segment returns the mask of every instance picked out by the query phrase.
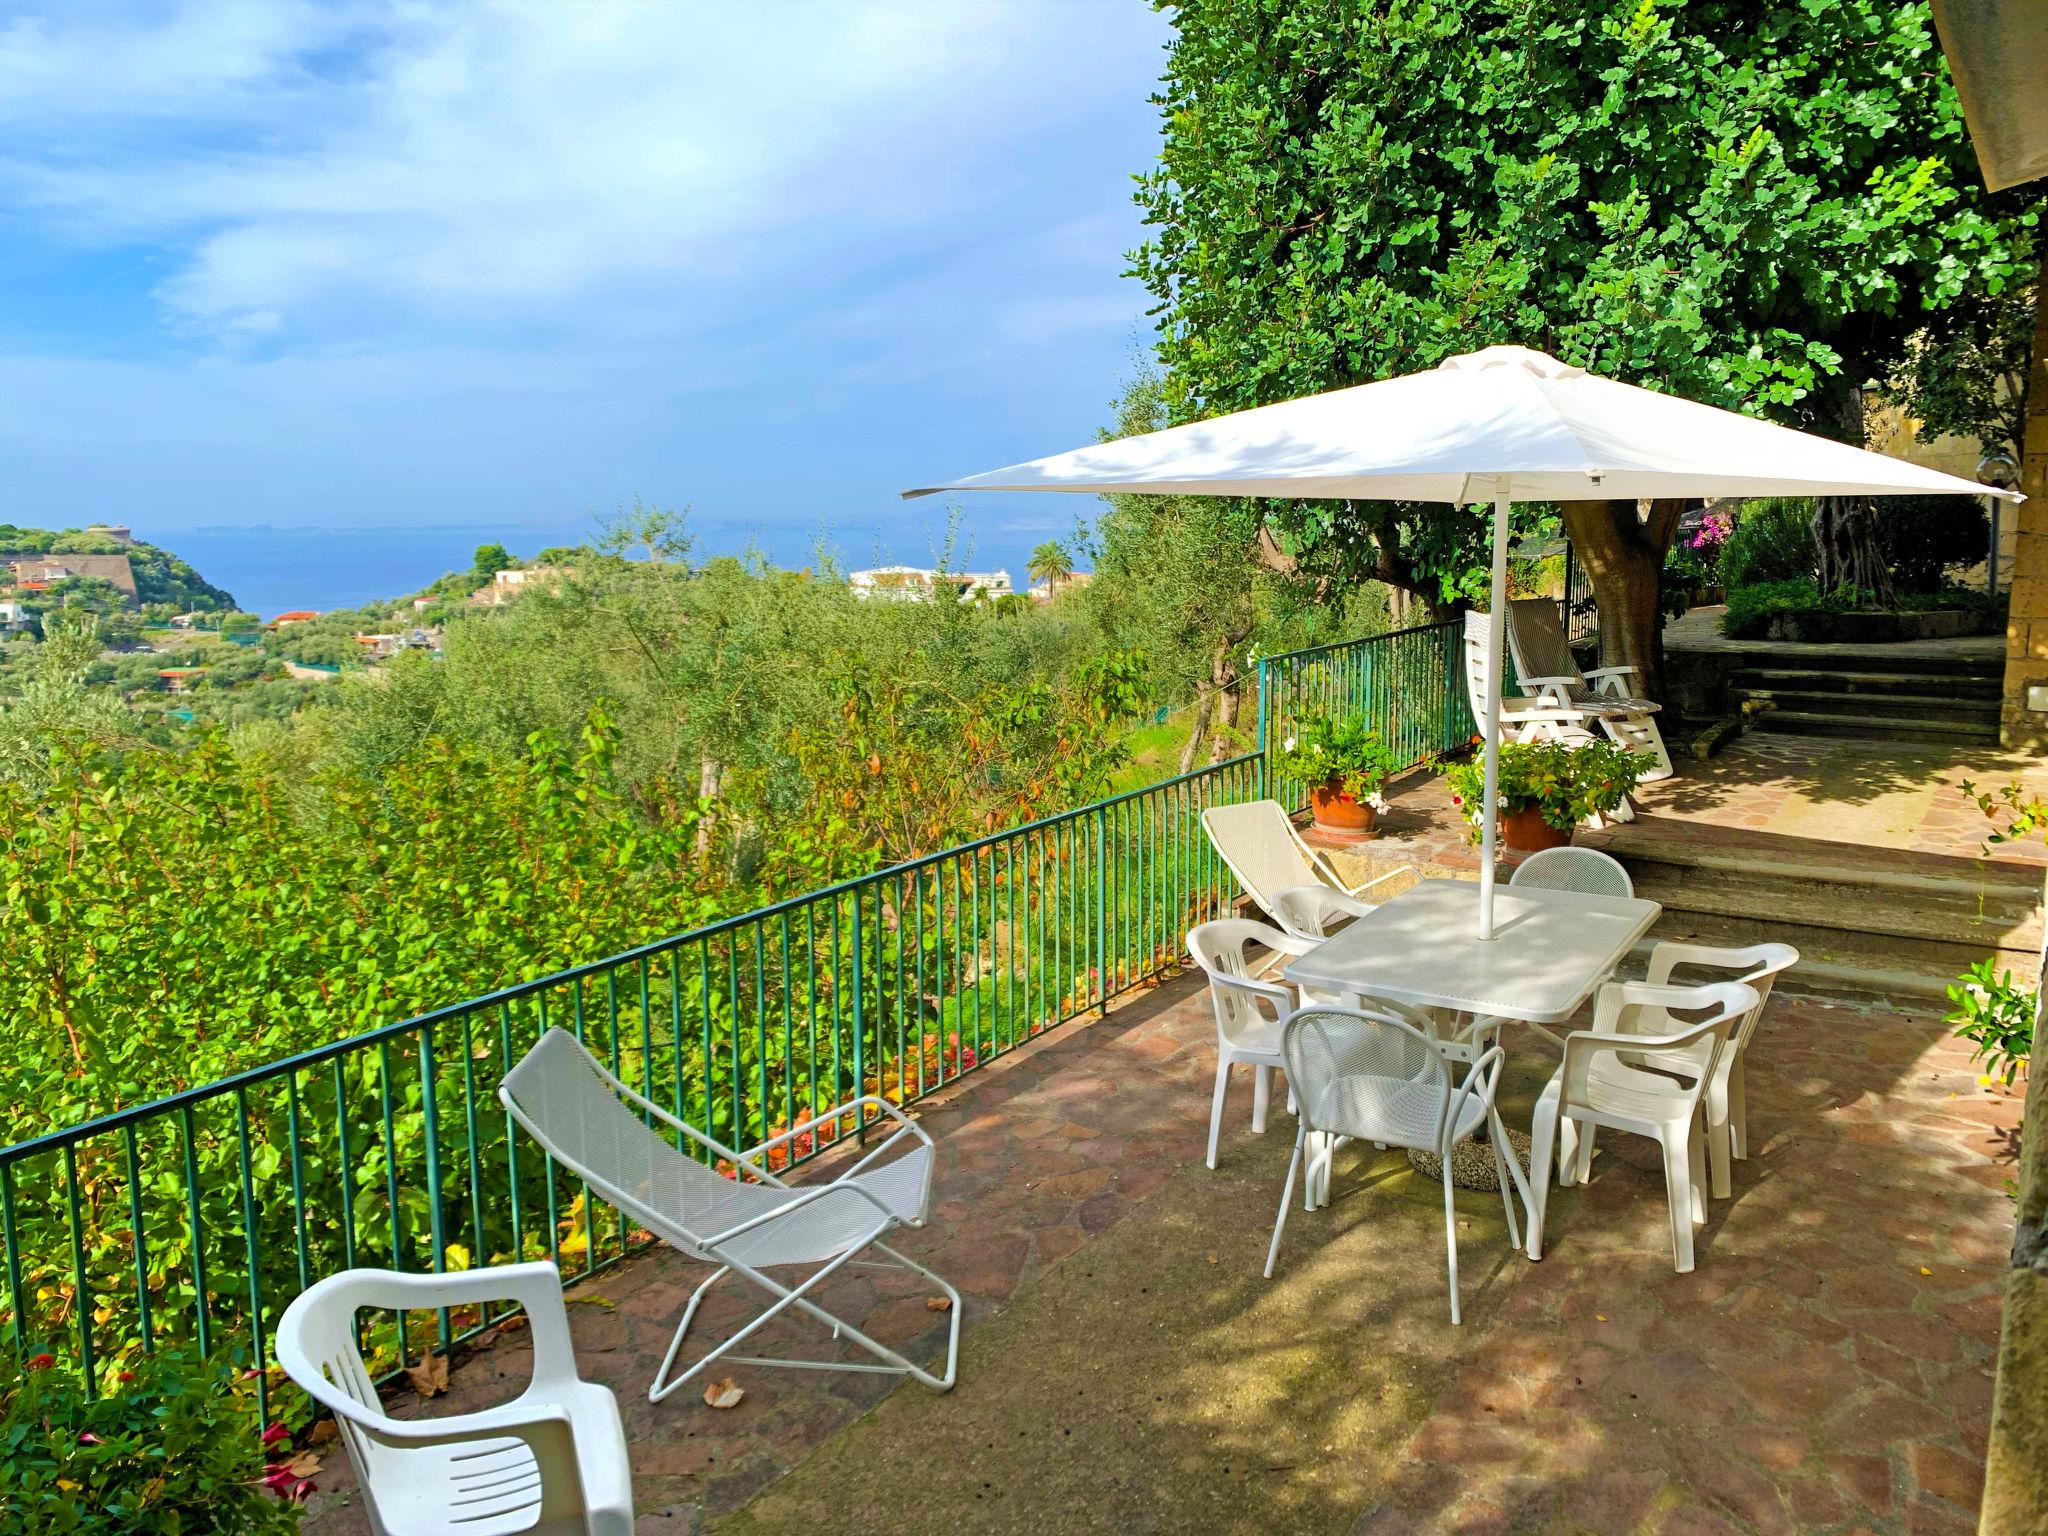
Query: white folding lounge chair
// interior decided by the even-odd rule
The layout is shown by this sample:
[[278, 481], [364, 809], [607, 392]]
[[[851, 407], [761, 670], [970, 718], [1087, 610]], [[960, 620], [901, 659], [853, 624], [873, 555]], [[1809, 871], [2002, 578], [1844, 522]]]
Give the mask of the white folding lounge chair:
[[[316, 1403], [333, 1413], [362, 1492], [364, 1511], [374, 1536], [631, 1536], [634, 1522], [627, 1448], [617, 1402], [607, 1387], [578, 1378], [559, 1274], [544, 1261], [439, 1275], [356, 1268], [321, 1280], [295, 1298], [279, 1322], [274, 1343], [278, 1364]], [[362, 1310], [424, 1312], [509, 1300], [522, 1304], [532, 1345], [530, 1384], [509, 1402], [471, 1413], [403, 1419], [388, 1416], [361, 1357], [356, 1320]]]
[[1345, 883], [1325, 855], [1304, 843], [1282, 805], [1269, 799], [1206, 809], [1200, 817], [1212, 845], [1252, 900], [1285, 931], [1299, 938], [1321, 939], [1333, 923], [1372, 911], [1376, 904], [1360, 899], [1359, 893], [1413, 871], [1407, 865], [1352, 887]]
[[1661, 707], [1652, 701], [1627, 695], [1623, 682], [1636, 676], [1633, 666], [1600, 667], [1582, 672], [1574, 659], [1563, 628], [1558, 603], [1548, 598], [1513, 599], [1509, 604], [1508, 637], [1521, 684], [1550, 706], [1582, 710], [1612, 740], [1630, 751], [1653, 754], [1657, 765], [1642, 777], [1646, 782], [1668, 778], [1674, 770], [1654, 716]]
[[[1576, 704], [1562, 703], [1550, 696], [1504, 695], [1501, 700], [1502, 740], [1507, 742], [1528, 743], [1554, 742], [1573, 746], [1586, 745], [1599, 739], [1592, 728], [1597, 723], [1593, 715]], [[1487, 655], [1490, 633], [1490, 616], [1470, 609], [1465, 613], [1465, 656], [1468, 697], [1476, 728], [1484, 731]], [[1632, 821], [1634, 812], [1625, 798], [1608, 818], [1618, 822]], [[1602, 817], [1597, 814], [1588, 817], [1586, 824], [1595, 829], [1605, 824]]]
[[[717, 1266], [693, 1293], [648, 1395], [657, 1402], [722, 1358], [741, 1364], [905, 1374], [938, 1391], [954, 1384], [960, 1323], [960, 1295], [948, 1282], [880, 1241], [900, 1226], [922, 1226], [928, 1214], [935, 1153], [929, 1135], [877, 1095], [857, 1098], [796, 1125], [745, 1152], [730, 1150], [613, 1078], [569, 1032], [553, 1027], [501, 1081], [499, 1096], [507, 1111], [556, 1159], [622, 1212], [688, 1256]], [[905, 1269], [937, 1285], [952, 1302], [945, 1368], [934, 1376], [813, 1301], [813, 1289], [848, 1263]], [[840, 1176], [822, 1185], [790, 1186], [770, 1172], [761, 1159], [773, 1148], [850, 1113], [870, 1107], [896, 1123], [897, 1130]], [[679, 1375], [669, 1376], [705, 1292], [729, 1271], [738, 1273], [775, 1299], [766, 1310]], [[730, 1356], [728, 1352], [792, 1306], [877, 1356], [879, 1363]], [[736, 1171], [730, 1180], [683, 1152], [640, 1117], [644, 1111]], [[767, 1275], [770, 1268], [820, 1265], [792, 1288]], [[884, 1256], [879, 1262], [855, 1257], [869, 1248]]]

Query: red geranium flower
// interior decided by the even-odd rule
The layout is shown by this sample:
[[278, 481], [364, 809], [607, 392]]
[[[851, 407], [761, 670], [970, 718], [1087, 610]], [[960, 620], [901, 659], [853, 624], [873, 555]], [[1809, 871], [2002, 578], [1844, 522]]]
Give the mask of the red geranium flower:
[[42, 1370], [52, 1368], [55, 1363], [54, 1357], [48, 1353], [39, 1353], [29, 1359], [26, 1363], [26, 1368], [30, 1370]]

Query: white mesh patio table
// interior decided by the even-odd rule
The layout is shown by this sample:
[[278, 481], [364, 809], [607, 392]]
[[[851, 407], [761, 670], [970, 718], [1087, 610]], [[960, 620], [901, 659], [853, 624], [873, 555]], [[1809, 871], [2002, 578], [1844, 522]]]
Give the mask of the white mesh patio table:
[[1389, 899], [1283, 969], [1285, 980], [1323, 993], [1385, 1000], [1519, 1020], [1539, 1026], [1567, 1021], [1658, 918], [1662, 907], [1653, 901], [1544, 889], [1498, 889], [1493, 940], [1476, 937], [1477, 885], [1466, 881], [1433, 878]]
[[[1295, 985], [1355, 1002], [1377, 999], [1526, 1022], [1555, 1043], [1561, 1038], [1544, 1026], [1567, 1021], [1662, 914], [1658, 902], [1547, 889], [1497, 889], [1494, 938], [1485, 942], [1476, 936], [1477, 886], [1472, 881], [1424, 880], [1361, 916], [1313, 950], [1287, 963], [1281, 975]], [[1511, 1144], [1502, 1147], [1526, 1212], [1532, 1208], [1528, 1178]]]

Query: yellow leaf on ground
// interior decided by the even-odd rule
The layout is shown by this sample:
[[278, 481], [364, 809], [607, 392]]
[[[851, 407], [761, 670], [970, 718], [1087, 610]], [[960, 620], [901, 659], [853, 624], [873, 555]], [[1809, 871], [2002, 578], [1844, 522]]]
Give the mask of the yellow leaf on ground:
[[588, 1305], [608, 1310], [616, 1310], [616, 1303], [605, 1295], [594, 1294], [576, 1294], [568, 1295], [564, 1298], [566, 1303]]
[[1920, 1274], [1924, 1276], [1931, 1276], [1933, 1272], [1930, 1268], [1924, 1266], [1920, 1268]]
[[730, 1377], [706, 1383], [703, 1396], [707, 1405], [715, 1409], [729, 1409], [737, 1406], [744, 1397], [744, 1391]]
[[953, 1304], [951, 1298], [942, 1296], [928, 1297], [925, 1303], [928, 1311], [943, 1313], [950, 1310]]
[[310, 1451], [304, 1451], [294, 1456], [287, 1464], [288, 1470], [295, 1476], [303, 1479], [310, 1478], [319, 1473], [322, 1467], [322, 1458], [317, 1454]]
[[448, 1385], [449, 1369], [447, 1356], [429, 1353], [419, 1365], [407, 1367], [405, 1374], [412, 1387], [421, 1397], [430, 1398], [445, 1393]]

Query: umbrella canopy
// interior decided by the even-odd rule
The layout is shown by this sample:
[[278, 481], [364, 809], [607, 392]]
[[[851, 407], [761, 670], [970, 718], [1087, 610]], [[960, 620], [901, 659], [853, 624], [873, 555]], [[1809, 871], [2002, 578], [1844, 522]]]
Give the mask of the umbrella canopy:
[[[1089, 447], [902, 493], [908, 498], [943, 491], [1031, 491], [1493, 503], [1492, 612], [1505, 611], [1508, 506], [1513, 502], [1696, 497], [1938, 494], [2016, 496], [2006, 491], [1725, 410], [1592, 375], [1530, 348], [1499, 346], [1447, 359], [1438, 369], [1312, 396]], [[1492, 935], [1503, 624], [1490, 625], [1479, 935]]]
[[1385, 499], [1467, 503], [1491, 500], [1552, 501], [1652, 497], [1983, 494], [1990, 488], [1947, 474], [1721, 409], [1592, 375], [1527, 347], [1501, 346], [1449, 359], [1434, 370], [1316, 395], [1076, 450], [903, 493], [907, 497], [963, 490], [1116, 492], [1320, 499]]

